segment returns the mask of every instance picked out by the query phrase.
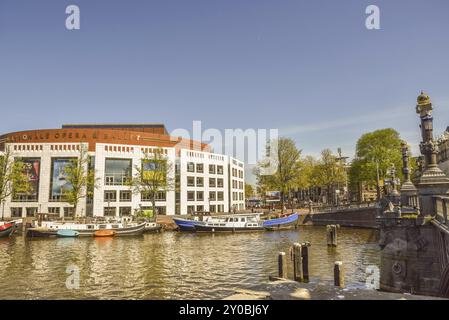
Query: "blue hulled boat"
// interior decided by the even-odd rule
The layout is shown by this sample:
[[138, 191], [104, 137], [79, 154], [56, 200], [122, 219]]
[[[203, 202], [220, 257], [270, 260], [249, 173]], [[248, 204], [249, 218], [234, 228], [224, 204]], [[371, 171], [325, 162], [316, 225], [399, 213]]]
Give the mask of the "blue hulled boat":
[[299, 216], [298, 212], [284, 217], [267, 220], [266, 219], [263, 223], [263, 227], [268, 230], [277, 230], [290, 228], [296, 226]]
[[199, 225], [203, 225], [204, 223], [203, 221], [199, 221], [191, 219], [177, 218], [173, 218], [174, 221], [178, 227], [180, 231], [187, 231], [192, 232], [196, 231], [195, 226]]
[[60, 237], [77, 237], [79, 236], [79, 232], [74, 230], [68, 229], [61, 229], [57, 231], [57, 236]]

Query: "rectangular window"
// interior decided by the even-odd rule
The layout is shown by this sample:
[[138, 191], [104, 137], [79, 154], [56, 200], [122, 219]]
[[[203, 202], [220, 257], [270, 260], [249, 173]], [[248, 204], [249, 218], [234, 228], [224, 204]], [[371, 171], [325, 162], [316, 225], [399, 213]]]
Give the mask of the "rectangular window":
[[26, 216], [29, 217], [34, 217], [38, 210], [38, 208], [36, 207], [30, 207], [26, 208]]
[[116, 207], [104, 207], [104, 216], [108, 217], [112, 217], [116, 216]]
[[167, 213], [166, 206], [157, 206], [156, 209], [157, 214], [160, 215], [166, 215]]
[[187, 172], [194, 172], [195, 170], [195, 164], [192, 162], [188, 162], [187, 165]]
[[197, 177], [196, 180], [196, 186], [199, 187], [203, 187], [204, 185], [204, 181], [203, 177]]
[[188, 176], [187, 179], [187, 186], [194, 187], [195, 185], [195, 177]]
[[224, 184], [223, 180], [222, 178], [218, 178], [217, 181], [217, 187], [222, 188], [223, 188]]
[[74, 215], [74, 208], [72, 207], [64, 207], [64, 217], [73, 217]]
[[190, 201], [195, 201], [195, 192], [193, 191], [188, 191], [187, 194], [187, 200]]
[[223, 201], [224, 199], [224, 193], [222, 191], [218, 191], [217, 194], [217, 200], [219, 201]]
[[72, 187], [71, 183], [67, 180], [67, 176], [66, 172], [67, 168], [71, 166], [75, 158], [53, 158], [51, 166], [50, 197], [50, 201], [56, 202], [60, 201], [64, 201], [64, 195], [66, 191], [71, 191]]
[[117, 200], [117, 191], [104, 191], [104, 202], [116, 202]]
[[210, 191], [209, 194], [209, 200], [211, 201], [215, 201], [216, 199], [216, 192], [214, 191]]
[[121, 207], [120, 206], [119, 211], [120, 216], [130, 216], [131, 214], [131, 207]]
[[156, 201], [166, 201], [166, 192], [164, 191], [159, 191], [158, 193], [157, 191], [156, 197]]
[[196, 164], [196, 169], [197, 173], [202, 173], [204, 172], [204, 168], [203, 164], [199, 163]]
[[212, 164], [210, 164], [209, 167], [209, 173], [211, 174], [215, 174], [216, 172], [216, 166]]
[[132, 169], [132, 159], [117, 159], [107, 158], [105, 164], [105, 185], [124, 185], [131, 179]]
[[216, 187], [216, 179], [214, 178], [209, 178], [209, 187]]
[[197, 201], [203, 201], [204, 199], [204, 192], [202, 191], [197, 191], [197, 196], [196, 194], [197, 198]]
[[130, 191], [125, 190], [121, 190], [120, 193], [120, 202], [131, 202], [132, 200], [132, 192]]
[[30, 191], [25, 193], [23, 192], [15, 192], [13, 189], [13, 195], [12, 202], [37, 202], [38, 200], [39, 191], [40, 169], [40, 158], [18, 158], [17, 161], [22, 161], [24, 168], [24, 172], [30, 185]]
[[216, 206], [214, 205], [210, 205], [209, 211], [212, 213], [215, 213], [216, 211]]
[[59, 215], [60, 213], [60, 207], [48, 207], [48, 213], [56, 214]]
[[204, 206], [202, 205], [198, 205], [197, 207], [197, 211], [200, 212], [204, 212]]
[[223, 170], [223, 166], [221, 165], [217, 165], [217, 174], [218, 174], [222, 175], [224, 171]]
[[12, 217], [22, 217], [22, 208], [20, 207], [12, 207], [10, 208], [11, 216]]
[[192, 214], [194, 211], [194, 206], [187, 206], [187, 212], [188, 214]]

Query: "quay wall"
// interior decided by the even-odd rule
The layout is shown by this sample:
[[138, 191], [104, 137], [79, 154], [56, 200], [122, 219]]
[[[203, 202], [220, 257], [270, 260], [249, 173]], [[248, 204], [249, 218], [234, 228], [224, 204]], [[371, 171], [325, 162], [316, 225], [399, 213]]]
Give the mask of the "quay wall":
[[302, 215], [299, 223], [303, 225], [325, 226], [331, 224], [338, 224], [344, 227], [375, 228], [379, 228], [378, 222], [375, 220], [378, 215], [378, 208], [374, 207], [363, 207], [365, 208], [341, 209], [335, 209], [335, 211], [310, 213]]

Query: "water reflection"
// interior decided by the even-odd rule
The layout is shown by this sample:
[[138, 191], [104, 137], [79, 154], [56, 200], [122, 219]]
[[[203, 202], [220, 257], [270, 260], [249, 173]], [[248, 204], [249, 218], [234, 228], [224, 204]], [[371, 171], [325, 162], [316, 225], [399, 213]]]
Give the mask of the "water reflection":
[[[18, 237], [0, 240], [0, 274], [3, 284], [0, 294], [0, 299], [59, 299], [63, 298], [76, 299], [204, 299], [221, 298], [231, 293], [237, 288], [249, 288], [267, 281], [268, 276], [277, 273], [276, 256], [279, 251], [287, 251], [291, 243], [309, 241], [312, 245], [309, 251], [309, 268], [311, 277], [332, 280], [334, 261], [339, 260], [344, 261], [347, 285], [362, 286], [365, 282], [365, 270], [368, 265], [379, 265], [379, 249], [377, 245], [377, 232], [372, 230], [339, 228], [338, 239], [340, 245], [336, 248], [328, 248], [326, 244], [326, 235], [325, 228], [317, 227], [303, 227], [295, 231], [231, 234], [198, 234], [178, 233], [148, 234], [141, 237], [123, 238], [36, 239], [28, 240]], [[68, 289], [65, 284], [69, 274], [65, 271], [69, 265], [76, 265], [80, 271], [80, 290]]]

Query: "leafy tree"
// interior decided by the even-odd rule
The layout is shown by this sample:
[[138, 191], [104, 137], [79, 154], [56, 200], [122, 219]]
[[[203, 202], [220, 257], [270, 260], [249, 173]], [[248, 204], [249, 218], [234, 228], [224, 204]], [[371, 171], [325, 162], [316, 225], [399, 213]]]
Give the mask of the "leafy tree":
[[290, 191], [293, 187], [299, 173], [298, 167], [300, 159], [301, 151], [297, 149], [294, 141], [289, 138], [282, 138], [282, 137], [270, 143], [271, 148], [270, 153], [275, 156], [276, 169], [273, 173], [268, 175], [264, 173], [268, 165], [266, 161], [259, 162], [254, 171], [260, 189], [266, 190], [270, 189], [280, 191], [281, 195], [281, 210], [284, 211], [284, 201], [285, 195], [289, 195]]
[[136, 165], [135, 168], [136, 173], [132, 179], [128, 184], [134, 193], [146, 195], [152, 204], [153, 215], [157, 215], [156, 206], [157, 196], [159, 192], [167, 192], [175, 189], [175, 182], [172, 173], [174, 172], [173, 165], [165, 155], [161, 148], [152, 153], [145, 153], [143, 158], [141, 160], [141, 165]]
[[334, 186], [345, 183], [346, 179], [346, 173], [345, 169], [343, 165], [337, 156], [333, 155], [331, 149], [324, 149], [321, 153], [321, 157], [317, 164], [313, 168], [312, 176], [312, 180], [315, 185], [324, 187], [326, 191], [327, 195], [327, 200], [331, 199], [332, 191]]
[[389, 128], [374, 131], [369, 133], [363, 134], [358, 141], [356, 147], [356, 156], [351, 165], [349, 174], [351, 186], [363, 182], [369, 185], [377, 185], [377, 173], [379, 176], [379, 180], [382, 181], [388, 177], [390, 169], [394, 166], [398, 177], [402, 179], [402, 167], [401, 140], [398, 132], [393, 129]]
[[253, 186], [251, 184], [245, 183], [245, 194], [246, 198], [253, 197], [255, 194]]
[[32, 188], [29, 179], [25, 172], [25, 166], [23, 162], [19, 160], [15, 160], [8, 146], [5, 146], [5, 151], [0, 154], [0, 203], [2, 207], [2, 220], [4, 217], [4, 204], [7, 198], [15, 193], [19, 193], [26, 194], [30, 192]]
[[77, 158], [70, 159], [69, 163], [64, 168], [64, 175], [69, 187], [63, 189], [62, 199], [66, 202], [73, 206], [73, 213], [74, 217], [78, 216], [77, 211], [80, 201], [88, 197], [93, 197], [94, 189], [98, 187], [98, 178], [95, 178], [95, 171], [91, 168], [87, 148], [85, 145], [80, 144], [78, 147], [79, 154]]

